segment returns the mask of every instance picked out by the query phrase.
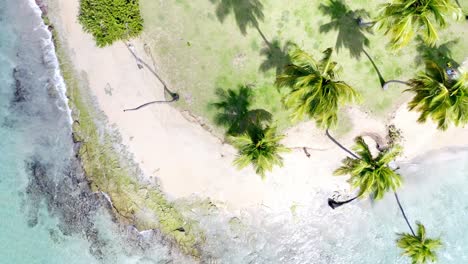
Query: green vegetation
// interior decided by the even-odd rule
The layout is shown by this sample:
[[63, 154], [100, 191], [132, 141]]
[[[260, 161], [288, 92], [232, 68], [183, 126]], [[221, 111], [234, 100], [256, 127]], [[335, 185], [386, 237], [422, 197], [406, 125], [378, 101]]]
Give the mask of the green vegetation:
[[[187, 0], [171, 1], [140, 0], [141, 10], [145, 23], [143, 39], [152, 49], [162, 77], [172, 89], [181, 95], [177, 106], [204, 118], [206, 122], [214, 123], [218, 110], [210, 106], [217, 100], [217, 91], [231, 89], [240, 85], [251, 86], [253, 100], [251, 104], [251, 109], [264, 109], [274, 116], [280, 132], [291, 125], [290, 111], [280, 103], [285, 93], [274, 86], [274, 80], [288, 62], [291, 43], [296, 43], [315, 58], [319, 58], [326, 47], [335, 47], [334, 59], [342, 68], [339, 79], [352, 87], [362, 95], [362, 109], [375, 117], [384, 118], [400, 104], [407, 100], [409, 94], [401, 94], [405, 87], [392, 85], [386, 92], [381, 89], [381, 79], [409, 79], [425, 67], [421, 56], [440, 56], [442, 60], [462, 61], [464, 57], [464, 45], [468, 40], [468, 35], [462, 33], [466, 24], [454, 23], [444, 31], [439, 32], [439, 46], [430, 47], [422, 41], [410, 42], [406, 48], [395, 51], [385, 49], [391, 39], [376, 32], [372, 34], [372, 28], [360, 27], [356, 21], [357, 17], [376, 18], [380, 6], [385, 0], [369, 1], [362, 0], [350, 1], [322, 1], [294, 0], [285, 5], [283, 0], [255, 1], [217, 1], [205, 0], [196, 2]], [[451, 43], [449, 54], [443, 50], [445, 43]], [[337, 130], [348, 131], [340, 127], [350, 125], [339, 122]], [[346, 111], [341, 111], [338, 117], [346, 119]], [[217, 134], [223, 134], [223, 130], [217, 126]], [[376, 73], [377, 66], [381, 77]]]
[[300, 49], [296, 48], [291, 54], [291, 63], [286, 66], [283, 74], [279, 75], [276, 80], [276, 84], [280, 87], [289, 87], [290, 89], [284, 100], [284, 104], [289, 108], [293, 110], [292, 116], [293, 120], [302, 120], [305, 116], [315, 119], [318, 126], [325, 129], [336, 126], [338, 122], [338, 115], [339, 107], [347, 103], [351, 103], [357, 100], [358, 94], [354, 89], [344, 82], [336, 80], [337, 76], [336, 69], [337, 63], [331, 60], [333, 49], [330, 48], [324, 51], [324, 56], [322, 60], [317, 62], [307, 53]]
[[356, 137], [354, 150], [359, 158], [352, 158], [348, 157], [343, 160], [343, 165], [335, 171], [335, 175], [351, 175], [349, 182], [353, 188], [359, 189], [358, 197], [364, 197], [370, 195], [375, 199], [378, 200], [383, 198], [385, 193], [391, 190], [394, 191], [401, 186], [401, 176], [389, 167], [388, 168], [388, 163], [392, 161], [402, 153], [402, 148], [398, 145], [380, 152], [377, 157], [373, 157], [372, 153], [370, 152], [369, 147], [365, 142], [362, 137]]
[[80, 6], [79, 21], [82, 25], [85, 31], [92, 34], [95, 39], [98, 46], [102, 47], [113, 43], [119, 40], [125, 40], [139, 35], [143, 29], [143, 21], [140, 15], [139, 5], [138, 0], [80, 0]]
[[425, 42], [431, 46], [433, 46], [439, 38], [437, 33], [435, 24], [442, 28], [447, 27], [446, 17], [452, 16], [457, 20], [461, 20], [463, 16], [461, 9], [450, 0], [395, 0], [391, 3], [385, 4], [378, 19], [377, 27], [381, 29], [385, 29], [385, 34], [391, 35], [391, 43], [393, 48], [400, 48], [407, 45], [414, 36], [416, 31], [423, 32], [422, 35]]
[[435, 257], [434, 250], [441, 245], [440, 240], [427, 239], [425, 233], [425, 229], [423, 225], [419, 223], [416, 225], [419, 227], [416, 235], [407, 217], [399, 199], [396, 189], [401, 186], [401, 176], [392, 169], [389, 165], [394, 159], [402, 153], [402, 149], [399, 145], [391, 144], [387, 149], [379, 151], [378, 155], [374, 158], [368, 146], [364, 141], [362, 137], [357, 137], [354, 149], [356, 154], [345, 148], [333, 139], [340, 147], [354, 158], [347, 157], [343, 161], [343, 166], [334, 171], [336, 175], [351, 175], [349, 182], [353, 188], [358, 188], [359, 192], [357, 196], [346, 201], [339, 202], [329, 199], [328, 204], [333, 209], [348, 203], [358, 198], [364, 197], [370, 194], [376, 200], [382, 199], [385, 193], [392, 190], [403, 217], [411, 232], [411, 234], [402, 233], [398, 234], [397, 245], [405, 251], [404, 254], [412, 258], [413, 263], [422, 264], [429, 260], [434, 261]]
[[430, 239], [426, 237], [426, 232], [425, 228], [421, 223], [417, 223], [418, 228], [416, 234], [412, 234], [404, 233], [398, 234], [399, 238], [398, 237], [397, 243], [398, 247], [404, 250], [403, 255], [409, 256], [412, 260], [412, 264], [422, 264], [430, 261], [434, 263], [437, 259], [436, 253], [434, 251], [438, 248], [442, 246], [440, 239]]
[[421, 112], [418, 122], [425, 122], [429, 116], [437, 124], [439, 129], [446, 130], [450, 124], [461, 125], [468, 123], [468, 73], [460, 73], [454, 71], [450, 76], [445, 69], [433, 62], [427, 62], [426, 73], [421, 73], [415, 78], [409, 81], [410, 88], [406, 90], [415, 93], [415, 95], [408, 105], [410, 110]]
[[257, 174], [264, 178], [266, 172], [272, 170], [274, 166], [282, 166], [283, 164], [282, 157], [278, 154], [280, 153], [289, 151], [289, 149], [279, 143], [284, 137], [283, 135], [276, 135], [276, 127], [268, 127], [264, 129], [257, 127], [242, 135], [234, 137], [229, 137], [230, 141], [239, 151], [238, 157], [235, 159], [234, 164], [241, 168], [243, 168], [251, 164], [254, 166]]
[[67, 90], [74, 120], [73, 127], [73, 137], [81, 146], [78, 154], [87, 177], [93, 191], [101, 191], [109, 195], [118, 217], [125, 222], [133, 224], [140, 230], [159, 229], [170, 239], [181, 248], [184, 253], [196, 256], [200, 255], [199, 246], [204, 240], [204, 235], [194, 222], [184, 217], [156, 186], [142, 183], [137, 179], [138, 171], [127, 159], [122, 159], [121, 147], [116, 145], [119, 140], [97, 124], [105, 123], [89, 95], [90, 94], [83, 85], [83, 81], [77, 79], [77, 75], [67, 56], [66, 52], [56, 40], [57, 52], [63, 77], [67, 85]]

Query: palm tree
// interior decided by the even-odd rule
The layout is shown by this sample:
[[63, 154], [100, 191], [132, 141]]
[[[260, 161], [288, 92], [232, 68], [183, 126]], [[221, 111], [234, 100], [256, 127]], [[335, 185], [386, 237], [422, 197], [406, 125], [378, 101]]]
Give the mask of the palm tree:
[[337, 76], [336, 69], [337, 63], [331, 60], [333, 49], [329, 48], [324, 51], [324, 58], [320, 61], [315, 61], [311, 55], [296, 47], [291, 53], [291, 63], [285, 67], [284, 73], [278, 76], [275, 83], [279, 87], [289, 87], [290, 89], [284, 100], [285, 106], [293, 110], [292, 116], [293, 120], [299, 120], [307, 116], [316, 120], [317, 125], [322, 128], [328, 128], [336, 125], [338, 112], [340, 105], [356, 101], [359, 96], [357, 92], [350, 86], [344, 82], [337, 80]]
[[[340, 145], [340, 147], [350, 154], [353, 158], [348, 157], [343, 160], [343, 165], [335, 171], [335, 175], [345, 175], [349, 174], [351, 177], [349, 181], [353, 188], [359, 188], [359, 192], [357, 196], [346, 201], [339, 202], [329, 199], [328, 204], [333, 209], [350, 202], [356, 199], [370, 195], [376, 200], [382, 199], [386, 192], [392, 190], [394, 194], [396, 201], [404, 219], [410, 230], [411, 234], [398, 234], [400, 237], [397, 242], [398, 246], [405, 250], [404, 255], [410, 256], [415, 264], [423, 263], [428, 260], [435, 261], [435, 254], [433, 250], [441, 245], [440, 240], [427, 239], [425, 235], [425, 227], [421, 224], [417, 222], [418, 228], [417, 235], [414, 231], [402, 206], [396, 190], [401, 186], [401, 176], [389, 167], [389, 163], [402, 153], [402, 147], [395, 145], [388, 149], [381, 152], [374, 158], [368, 146], [361, 136], [355, 139], [356, 144], [354, 148], [356, 155]], [[327, 132], [327, 135], [332, 138]]]
[[264, 129], [259, 128], [257, 129], [236, 137], [232, 136], [229, 138], [232, 143], [239, 151], [238, 155], [234, 162], [235, 165], [240, 169], [252, 164], [259, 175], [264, 178], [266, 172], [271, 171], [275, 165], [279, 166], [283, 166], [283, 160], [279, 153], [290, 151], [285, 146], [279, 143], [284, 137], [283, 135], [276, 135], [276, 127], [268, 127]]
[[343, 165], [334, 172], [335, 175], [351, 175], [349, 182], [352, 188], [359, 189], [358, 197], [365, 197], [372, 195], [374, 199], [378, 200], [383, 198], [385, 193], [391, 190], [394, 191], [401, 186], [401, 176], [387, 165], [402, 153], [402, 148], [398, 145], [381, 152], [374, 158], [368, 146], [362, 137], [357, 137], [355, 140], [355, 147], [353, 148], [357, 154], [354, 158], [348, 157], [343, 160]]
[[415, 95], [408, 105], [409, 109], [417, 111], [421, 113], [418, 122], [425, 122], [429, 116], [433, 121], [437, 123], [439, 129], [446, 130], [451, 123], [456, 126], [468, 123], [468, 73], [458, 72], [452, 69], [445, 70], [433, 62], [427, 62], [426, 73], [421, 73], [415, 78], [409, 81], [410, 88], [405, 91], [415, 92]]
[[412, 260], [412, 264], [420, 264], [428, 262], [428, 261], [435, 262], [437, 259], [436, 253], [434, 251], [442, 245], [440, 239], [430, 239], [426, 237], [426, 232], [425, 227], [421, 223], [417, 223], [418, 228], [417, 230], [417, 234], [402, 233], [398, 234], [399, 238], [398, 237], [397, 243], [398, 247], [404, 250], [403, 255], [409, 256]]
[[377, 28], [385, 30], [385, 34], [391, 35], [391, 43], [393, 48], [400, 48], [408, 44], [415, 34], [415, 32], [421, 31], [425, 42], [432, 46], [438, 39], [438, 35], [436, 31], [436, 24], [441, 28], [445, 28], [447, 25], [446, 17], [453, 16], [456, 20], [460, 20], [463, 16], [462, 11], [459, 7], [451, 2], [451, 0], [394, 0], [390, 3], [384, 4], [380, 12], [376, 26]]

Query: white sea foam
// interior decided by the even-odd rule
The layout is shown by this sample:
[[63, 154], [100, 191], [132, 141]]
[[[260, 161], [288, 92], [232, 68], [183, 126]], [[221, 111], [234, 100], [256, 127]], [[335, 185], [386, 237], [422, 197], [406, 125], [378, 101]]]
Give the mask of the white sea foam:
[[[56, 51], [55, 46], [53, 42], [52, 35], [47, 26], [41, 18], [40, 25], [34, 29], [37, 30], [43, 30], [47, 33], [47, 38], [43, 40], [42, 48], [43, 56], [43, 61], [48, 64], [52, 65], [54, 69], [54, 73], [52, 78], [52, 82], [59, 93], [61, 101], [56, 101], [57, 107], [62, 111], [66, 112], [68, 117], [69, 123], [71, 124], [73, 123], [73, 119], [71, 114], [71, 110], [68, 105], [67, 88], [64, 80], [62, 76], [58, 59], [56, 55]], [[42, 17], [42, 12], [38, 5], [36, 4], [35, 0], [28, 0], [29, 5], [34, 11], [34, 12], [39, 18]]]

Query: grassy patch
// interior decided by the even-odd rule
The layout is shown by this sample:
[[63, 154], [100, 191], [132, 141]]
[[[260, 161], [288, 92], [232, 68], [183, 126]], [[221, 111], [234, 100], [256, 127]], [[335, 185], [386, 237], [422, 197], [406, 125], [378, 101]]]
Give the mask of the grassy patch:
[[92, 34], [94, 37], [98, 46], [104, 46], [109, 45], [116, 41], [131, 38], [139, 35], [143, 28], [143, 21], [140, 15], [138, 0], [80, 0], [80, 6], [79, 21], [82, 25], [85, 31]]
[[59, 44], [55, 38], [57, 54], [59, 58], [62, 75], [67, 85], [67, 93], [74, 121], [73, 128], [73, 137], [76, 142], [80, 142], [81, 146], [78, 153], [85, 172], [93, 191], [102, 191], [109, 195], [119, 218], [125, 222], [133, 224], [140, 230], [159, 229], [170, 239], [176, 243], [185, 253], [194, 256], [199, 256], [200, 244], [204, 242], [204, 233], [197, 227], [197, 223], [186, 218], [176, 209], [174, 204], [166, 199], [164, 195], [154, 184], [142, 183], [138, 178], [139, 172], [136, 166], [127, 159], [124, 151], [118, 143], [118, 136], [112, 133], [100, 124], [105, 124], [105, 120], [95, 106], [88, 90], [83, 84], [86, 80], [80, 80], [71, 63], [65, 51]]
[[[406, 87], [394, 85], [387, 91], [382, 91], [380, 81], [375, 69], [366, 54], [358, 48], [364, 48], [386, 80], [394, 79], [407, 80], [424, 67], [420, 60], [421, 51], [426, 49], [417, 41], [400, 51], [392, 51], [387, 48], [389, 40], [380, 32], [365, 32], [361, 35], [356, 35], [356, 29], [352, 28], [353, 18], [346, 12], [338, 19], [320, 5], [328, 5], [328, 1], [292, 0], [286, 4], [284, 0], [240, 1], [212, 0], [188, 1], [189, 0], [166, 1], [140, 0], [141, 10], [146, 25], [142, 35], [145, 42], [151, 46], [162, 75], [172, 88], [182, 96], [178, 107], [213, 121], [217, 110], [206, 106], [216, 101], [216, 89], [233, 89], [242, 84], [251, 84], [255, 97], [253, 107], [268, 110], [278, 122], [278, 128], [283, 129], [291, 125], [287, 110], [282, 106], [280, 93], [273, 85], [278, 65], [283, 62], [285, 47], [289, 41], [294, 42], [317, 58], [321, 57], [321, 52], [329, 47], [336, 47], [334, 58], [342, 69], [340, 77], [359, 91], [363, 97], [362, 109], [379, 118], [385, 118], [403, 98], [401, 93]], [[451, 25], [448, 29], [440, 31], [441, 39], [438, 45], [454, 40], [459, 40], [451, 47], [449, 56], [457, 61], [462, 61], [466, 55], [466, 44], [468, 40], [465, 21], [461, 22], [450, 21]], [[356, 11], [362, 9], [367, 12], [370, 18], [375, 17], [379, 5], [385, 0], [373, 1], [356, 0], [345, 2], [349, 11]], [[251, 10], [241, 5], [236, 9], [230, 8], [229, 3], [253, 2]], [[263, 39], [261, 33], [274, 48], [267, 53], [268, 45]], [[257, 20], [258, 29], [254, 26]]]

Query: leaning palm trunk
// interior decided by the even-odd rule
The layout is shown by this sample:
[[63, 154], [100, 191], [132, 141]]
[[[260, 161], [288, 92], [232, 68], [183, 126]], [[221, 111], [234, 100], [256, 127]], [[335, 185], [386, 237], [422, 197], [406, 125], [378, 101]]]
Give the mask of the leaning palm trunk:
[[382, 85], [383, 90], [387, 90], [389, 84], [392, 83], [398, 83], [403, 84], [409, 86], [410, 86], [410, 83], [404, 81], [398, 80], [388, 80], [390, 81], [386, 81], [383, 85], [383, 87]]
[[414, 237], [415, 235], [414, 230], [413, 230], [411, 225], [409, 221], [401, 204], [397, 193], [395, 190], [394, 195], [396, 200], [400, 210], [401, 210], [403, 216], [410, 230], [413, 235]]
[[360, 197], [359, 195], [344, 201], [336, 201], [330, 198], [328, 200], [328, 205], [333, 209], [334, 209], [343, 205], [351, 202]]
[[343, 150], [349, 154], [353, 157], [357, 159], [359, 159], [359, 157], [352, 152], [352, 151], [346, 148], [341, 144], [333, 137], [330, 135], [329, 130], [330, 129], [326, 129], [326, 134], [332, 142], [333, 142]]

